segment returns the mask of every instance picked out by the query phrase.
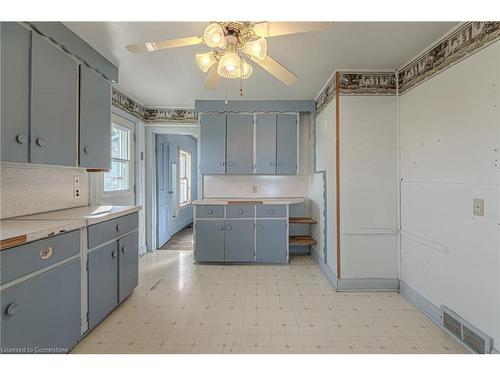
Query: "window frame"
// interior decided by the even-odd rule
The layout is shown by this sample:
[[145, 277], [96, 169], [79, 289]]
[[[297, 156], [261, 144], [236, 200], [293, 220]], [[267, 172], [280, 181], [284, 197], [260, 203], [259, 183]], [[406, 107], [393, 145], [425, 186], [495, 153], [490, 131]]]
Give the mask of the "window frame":
[[[179, 208], [182, 208], [192, 204], [192, 153], [183, 149], [179, 149], [179, 155], [177, 185], [178, 183], [177, 194], [178, 198], [177, 201]], [[186, 180], [187, 189], [187, 193], [188, 199], [182, 203], [181, 200], [182, 193], [181, 186], [181, 180]], [[186, 161], [189, 159], [189, 164], [186, 162], [184, 166], [185, 177], [181, 177], [181, 155], [184, 154], [187, 156]]]

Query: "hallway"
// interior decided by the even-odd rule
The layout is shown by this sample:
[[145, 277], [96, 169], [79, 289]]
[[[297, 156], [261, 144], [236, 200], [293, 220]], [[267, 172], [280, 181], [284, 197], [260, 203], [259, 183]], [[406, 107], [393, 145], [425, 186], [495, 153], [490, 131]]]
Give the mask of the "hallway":
[[174, 234], [160, 250], [172, 250], [193, 251], [193, 233], [192, 224], [187, 227]]
[[74, 348], [73, 353], [467, 353], [464, 348], [397, 293], [342, 293], [334, 291], [310, 256], [294, 256], [289, 265], [198, 265], [192, 263], [192, 253], [184, 251], [156, 251], [140, 258], [139, 286], [131, 296], [101, 324]]

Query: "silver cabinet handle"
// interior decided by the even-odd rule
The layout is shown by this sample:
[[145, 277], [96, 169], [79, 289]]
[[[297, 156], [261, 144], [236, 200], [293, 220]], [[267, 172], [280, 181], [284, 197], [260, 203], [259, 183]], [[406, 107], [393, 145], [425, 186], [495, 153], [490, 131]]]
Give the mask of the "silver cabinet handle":
[[278, 162], [278, 166], [284, 166], [284, 162]]
[[233, 166], [234, 163], [232, 162], [228, 162], [228, 166]]
[[44, 146], [45, 145], [45, 141], [44, 138], [40, 138], [42, 137], [36, 139], [36, 145], [40, 147]]
[[226, 224], [226, 230], [232, 230], [232, 226], [228, 224], [227, 226]]
[[23, 134], [20, 134], [16, 136], [16, 141], [21, 144], [23, 144], [27, 142], [27, 136]]
[[244, 210], [243, 209], [239, 209], [239, 213], [241, 216], [244, 212]]
[[275, 214], [275, 210], [273, 209], [269, 209], [269, 214], [274, 215]]
[[263, 225], [259, 225], [258, 228], [258, 229], [262, 231], [263, 229], [264, 231], [264, 226]]
[[225, 164], [225, 162], [220, 162], [220, 166], [224, 166]]
[[208, 209], [208, 215], [212, 215], [213, 214], [213, 210], [212, 209]]
[[117, 225], [116, 223], [116, 231], [120, 231], [121, 230], [121, 226], [119, 222]]
[[218, 228], [219, 231], [223, 231], [224, 230], [224, 226], [222, 225], [221, 224]]
[[126, 253], [125, 246], [122, 246], [121, 249], [122, 253], [126, 254], [124, 253]]
[[113, 250], [111, 254], [112, 258], [115, 258], [117, 255], [117, 251], [115, 250]]
[[275, 166], [275, 162], [273, 160], [270, 164], [271, 166]]
[[5, 312], [6, 312], [7, 315], [12, 316], [18, 312], [20, 308], [20, 306], [16, 303], [12, 303], [8, 305]]
[[52, 246], [48, 246], [46, 247], [41, 249], [40, 252], [40, 258], [45, 260], [50, 258], [53, 254], [53, 248]]
[[85, 146], [83, 152], [84, 150], [84, 153], [88, 155], [89, 153], [89, 147], [87, 146]]

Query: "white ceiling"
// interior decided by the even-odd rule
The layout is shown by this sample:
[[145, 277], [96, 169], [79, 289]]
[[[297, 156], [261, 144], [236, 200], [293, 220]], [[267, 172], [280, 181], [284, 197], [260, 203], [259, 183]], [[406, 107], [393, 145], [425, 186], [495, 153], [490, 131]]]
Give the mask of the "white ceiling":
[[[338, 22], [331, 30], [274, 37], [268, 39], [268, 53], [299, 76], [300, 80], [294, 86], [286, 86], [254, 63], [254, 75], [243, 82], [244, 95], [241, 99], [253, 100], [272, 99], [314, 99], [327, 80], [335, 69], [365, 70], [397, 69], [453, 27], [456, 23], [448, 22]], [[208, 47], [203, 45], [186, 47], [141, 54], [131, 54], [125, 48], [126, 44], [196, 35], [201, 35], [207, 23], [197, 22], [68, 22], [64, 24], [120, 68], [118, 88], [146, 106], [157, 107], [184, 108], [194, 107], [194, 99], [224, 99], [227, 87], [229, 99], [239, 99], [239, 80], [222, 80], [215, 91], [207, 91], [202, 88], [206, 76], [197, 68], [194, 53], [207, 51]]]

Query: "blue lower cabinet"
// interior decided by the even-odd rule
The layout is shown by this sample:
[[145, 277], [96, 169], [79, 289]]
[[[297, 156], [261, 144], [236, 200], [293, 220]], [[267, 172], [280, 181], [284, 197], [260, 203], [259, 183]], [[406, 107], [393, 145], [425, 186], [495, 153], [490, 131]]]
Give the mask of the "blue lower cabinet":
[[224, 244], [225, 240], [225, 225], [224, 220], [208, 220], [204, 221], [197, 221], [195, 225], [196, 241], [196, 262], [224, 262], [225, 258]]
[[288, 250], [287, 247], [287, 220], [282, 220], [258, 219], [256, 222], [256, 262], [286, 262]]
[[93, 250], [88, 255], [88, 320], [89, 328], [93, 328], [109, 314], [118, 304], [118, 243], [116, 241]]
[[119, 269], [118, 273], [119, 279], [119, 304], [131, 294], [138, 284], [138, 231], [118, 240], [119, 258]]
[[2, 353], [63, 353], [68, 352], [80, 337], [80, 322], [81, 302], [80, 298], [81, 284], [81, 270], [80, 259], [74, 259], [6, 289], [0, 293], [1, 309], [1, 322], [0, 329], [1, 333], [0, 348]]
[[225, 262], [254, 262], [254, 220], [225, 220]]

